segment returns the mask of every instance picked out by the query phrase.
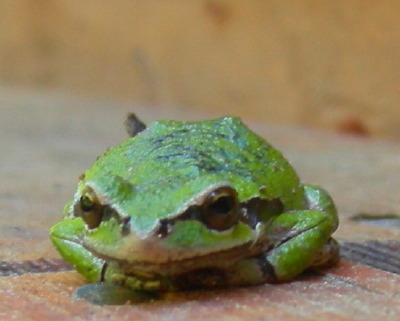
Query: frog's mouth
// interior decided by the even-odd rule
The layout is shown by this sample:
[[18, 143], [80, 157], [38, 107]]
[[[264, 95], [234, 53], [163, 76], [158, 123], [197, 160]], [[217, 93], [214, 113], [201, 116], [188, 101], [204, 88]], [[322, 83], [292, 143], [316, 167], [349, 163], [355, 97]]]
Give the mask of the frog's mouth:
[[[112, 236], [119, 233], [118, 225], [103, 225], [89, 233], [81, 239], [82, 245], [88, 252], [102, 260], [118, 265], [124, 271], [143, 271], [160, 274], [169, 275], [186, 272], [194, 269], [211, 267], [224, 268], [243, 258], [256, 255], [264, 251], [270, 242], [264, 233], [265, 224], [260, 222], [252, 226], [240, 221], [229, 229], [224, 231], [213, 230], [197, 220], [188, 219], [175, 221], [171, 226], [167, 235], [159, 235], [157, 228], [147, 236], [143, 237], [133, 231], [121, 238], [116, 236], [114, 240]], [[107, 238], [102, 237], [102, 229], [107, 232]]]
[[[170, 255], [164, 253], [159, 255], [159, 260], [146, 258], [138, 259], [123, 259], [113, 256], [107, 255], [100, 253], [93, 249], [85, 247], [90, 253], [112, 265], [116, 266], [126, 274], [139, 275], [156, 275], [167, 276], [176, 275], [189, 272], [194, 270], [211, 268], [216, 269], [225, 269], [232, 265], [236, 262], [244, 258], [255, 256], [267, 250], [268, 244], [264, 239], [257, 242], [249, 241], [243, 244], [226, 249], [218, 250], [211, 252], [187, 256], [179, 256], [174, 253]], [[157, 256], [157, 252], [153, 252], [153, 255]]]
[[[159, 239], [147, 240], [141, 240], [136, 244], [130, 243], [131, 247], [120, 252], [126, 254], [123, 256], [113, 251], [106, 253], [83, 242], [83, 245], [88, 252], [100, 259], [106, 261], [102, 275], [103, 280], [104, 275], [109, 267], [120, 271], [119, 273], [136, 278], [160, 279], [168, 277], [168, 278], [180, 275], [188, 275], [193, 271], [223, 271], [228, 269], [238, 261], [245, 258], [255, 256], [267, 250], [270, 243], [264, 237], [254, 236], [251, 239], [244, 242], [236, 242], [224, 247], [216, 245], [214, 248], [206, 250], [189, 250], [183, 251], [177, 248], [166, 249]], [[261, 231], [262, 224], [258, 227]]]

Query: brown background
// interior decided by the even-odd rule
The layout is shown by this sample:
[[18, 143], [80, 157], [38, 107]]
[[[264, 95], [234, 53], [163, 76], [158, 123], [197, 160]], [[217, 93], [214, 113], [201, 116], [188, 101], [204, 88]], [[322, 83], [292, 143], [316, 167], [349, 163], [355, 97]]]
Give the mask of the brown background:
[[123, 0], [116, 1], [98, 0], [36, 0], [1, 0], [0, 8], [0, 85], [55, 89], [76, 92], [91, 96], [110, 97], [126, 101], [175, 106], [179, 109], [203, 111], [213, 114], [238, 114], [250, 119], [268, 122], [298, 123], [331, 129], [383, 136], [400, 139], [400, 87], [400, 0], [341, 0], [331, 1], [309, 0], [302, 1], [274, 0], [267, 1], [211, 0], [206, 1], [152, 0], [145, 1]]
[[[365, 214], [375, 217], [399, 213], [400, 167], [400, 144], [379, 138], [400, 139], [400, 93], [399, 89], [400, 71], [400, 0], [343, 0], [329, 1], [245, 0], [239, 1], [163, 0], [84, 0], [0, 0], [0, 320], [184, 320], [274, 320], [397, 321], [400, 311], [400, 275], [343, 259], [337, 267], [314, 274], [305, 274], [289, 283], [213, 291], [178, 293], [157, 302], [139, 305], [100, 307], [71, 298], [72, 291], [86, 282], [76, 271], [64, 272], [32, 273], [43, 260], [59, 260], [59, 255], [48, 240], [48, 229], [60, 219], [63, 206], [72, 195], [79, 176], [104, 150], [126, 138], [122, 125], [125, 114], [133, 109], [146, 123], [160, 118], [197, 119], [228, 113], [242, 116], [250, 127], [284, 152], [304, 181], [321, 185], [329, 191], [338, 207], [341, 224], [335, 236], [339, 241], [360, 244], [366, 241], [399, 242], [400, 229], [393, 224], [377, 226], [353, 220], [354, 216]], [[369, 139], [303, 128], [298, 125], [377, 136]], [[379, 263], [390, 262], [383, 253], [372, 260]], [[26, 270], [8, 274], [10, 267], [25, 266]], [[399, 253], [394, 251], [392, 264], [400, 261]]]

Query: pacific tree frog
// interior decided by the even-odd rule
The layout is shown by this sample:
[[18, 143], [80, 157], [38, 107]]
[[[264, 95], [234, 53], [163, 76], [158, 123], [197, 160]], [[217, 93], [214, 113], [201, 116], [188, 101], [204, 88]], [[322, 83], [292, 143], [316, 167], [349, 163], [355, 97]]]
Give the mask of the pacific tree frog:
[[330, 235], [337, 229], [338, 219], [335, 206], [328, 194], [320, 187], [301, 183], [296, 173], [282, 154], [246, 127], [238, 118], [230, 117], [198, 122], [158, 121], [146, 128], [132, 113], [127, 120], [128, 131], [132, 137], [106, 152], [82, 175], [73, 200], [66, 205], [63, 220], [51, 228], [50, 235], [53, 244], [63, 257], [91, 282], [102, 282], [125, 286], [137, 293], [161, 293], [189, 288], [238, 286], [290, 280], [306, 269], [312, 267], [330, 266], [338, 261], [338, 244]]

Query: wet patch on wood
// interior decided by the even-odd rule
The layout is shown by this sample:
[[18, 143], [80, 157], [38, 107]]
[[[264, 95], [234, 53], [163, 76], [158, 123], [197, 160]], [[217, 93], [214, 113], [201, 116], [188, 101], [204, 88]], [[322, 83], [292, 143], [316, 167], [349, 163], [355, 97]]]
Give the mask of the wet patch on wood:
[[350, 218], [352, 221], [364, 223], [374, 226], [387, 227], [395, 227], [400, 228], [400, 216], [396, 214], [392, 214], [390, 213], [381, 215], [377, 215], [362, 213], [353, 216]]
[[68, 263], [61, 259], [46, 259], [42, 259], [23, 261], [0, 261], [0, 276], [16, 276], [21, 275], [27, 273], [45, 273], [54, 272], [69, 271], [73, 269]]
[[348, 260], [364, 264], [376, 268], [393, 273], [400, 274], [400, 241], [393, 240], [384, 242], [377, 241], [355, 242], [341, 242], [340, 245], [341, 257]]
[[[393, 241], [382, 242], [378, 241], [354, 242], [340, 242], [340, 252], [342, 258], [351, 261], [356, 262], [386, 271], [400, 275], [400, 241], [391, 240]], [[43, 258], [38, 260], [16, 261], [0, 261], [0, 276], [16, 276], [28, 273], [53, 273], [67, 271], [72, 271], [74, 268], [62, 259], [47, 259]]]

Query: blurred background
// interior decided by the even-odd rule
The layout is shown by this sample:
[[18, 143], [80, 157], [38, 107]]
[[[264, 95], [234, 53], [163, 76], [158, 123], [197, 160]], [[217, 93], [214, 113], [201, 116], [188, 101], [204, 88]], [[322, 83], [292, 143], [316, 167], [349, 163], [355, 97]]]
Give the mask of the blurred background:
[[154, 105], [171, 106], [177, 109], [199, 111], [206, 114], [233, 114], [268, 123], [298, 124], [335, 131], [400, 140], [400, 0], [343, 0], [327, 1], [309, 0], [299, 1], [277, 0], [199, 0], [193, 1], [163, 0], [84, 0], [0, 0], [0, 86], [64, 91], [89, 96], [148, 104], [149, 108]]

